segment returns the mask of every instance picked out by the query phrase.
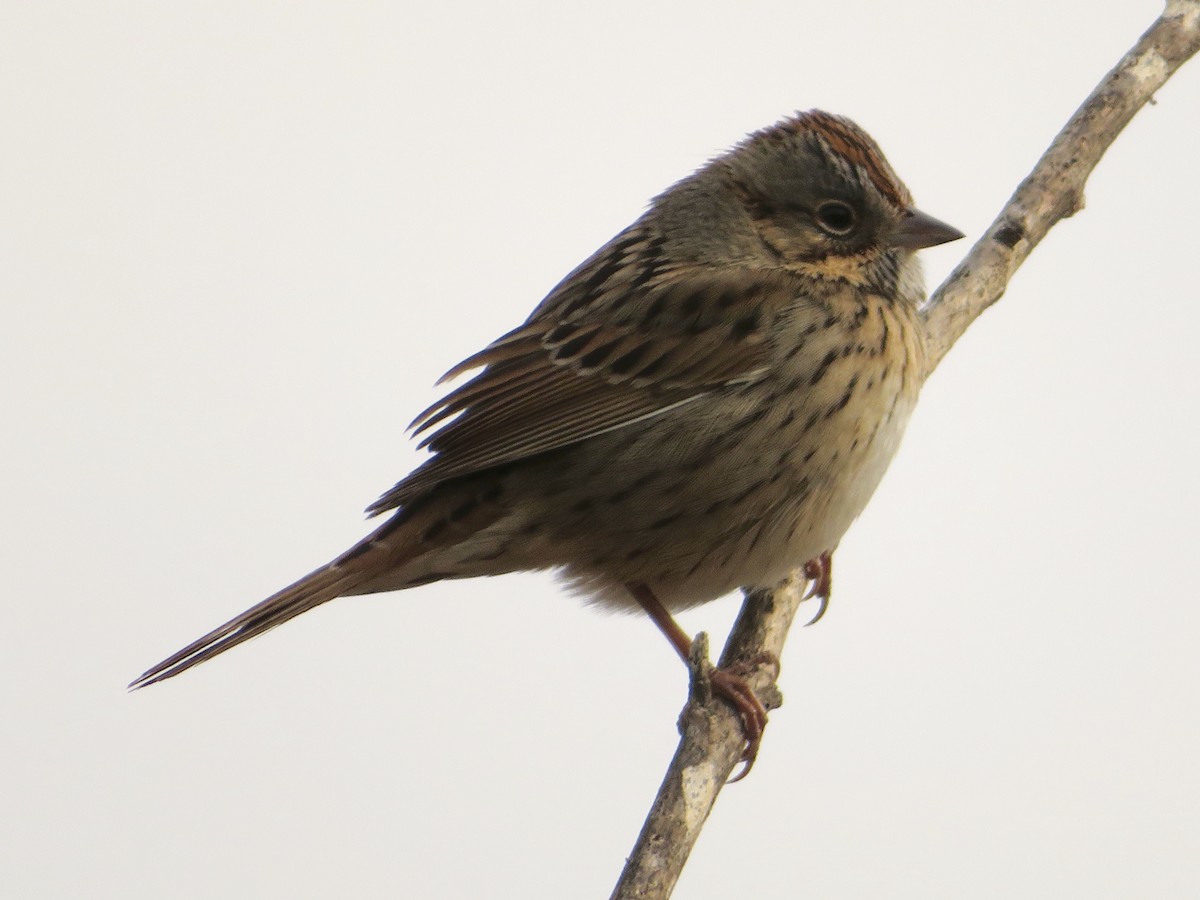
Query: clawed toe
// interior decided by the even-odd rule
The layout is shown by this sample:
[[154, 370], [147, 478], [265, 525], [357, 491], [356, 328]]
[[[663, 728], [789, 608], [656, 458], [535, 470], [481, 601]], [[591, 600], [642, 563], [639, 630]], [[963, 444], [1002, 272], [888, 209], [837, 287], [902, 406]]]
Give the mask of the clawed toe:
[[729, 781], [733, 784], [747, 775], [754, 764], [768, 719], [768, 711], [740, 672], [743, 667], [739, 666], [737, 672], [731, 667], [711, 670], [709, 678], [714, 694], [732, 705], [740, 717], [746, 745], [741, 758], [743, 769]]
[[831, 594], [832, 564], [831, 554], [827, 552], [814, 559], [807, 562], [803, 568], [804, 576], [811, 582], [811, 586], [802, 599], [806, 601], [815, 597], [819, 602], [818, 610], [811, 620], [806, 623], [806, 627], [816, 624], [824, 615], [828, 608]]
[[768, 717], [767, 709], [745, 679], [752, 669], [761, 664], [769, 664], [774, 670], [773, 680], [778, 677], [780, 664], [777, 656], [765, 652], [748, 661], [713, 669], [708, 661], [708, 640], [702, 633], [694, 641], [680, 628], [649, 586], [641, 582], [630, 582], [626, 586], [630, 593], [644, 609], [670, 642], [692, 673], [693, 689], [707, 681], [713, 693], [733, 706], [741, 721], [746, 744], [741, 760], [745, 766], [731, 782], [739, 781], [748, 774], [756, 758]]

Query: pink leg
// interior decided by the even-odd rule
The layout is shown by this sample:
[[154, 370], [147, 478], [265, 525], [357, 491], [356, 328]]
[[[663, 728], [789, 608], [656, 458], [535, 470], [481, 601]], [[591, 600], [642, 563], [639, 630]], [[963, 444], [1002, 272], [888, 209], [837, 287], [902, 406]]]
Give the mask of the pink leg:
[[[767, 721], [767, 710], [746, 681], [742, 673], [732, 667], [712, 669], [709, 679], [714, 693], [732, 705], [741, 719], [747, 746], [742, 757], [745, 767], [731, 782], [740, 780], [748, 773], [756, 757]], [[648, 614], [685, 663], [689, 663], [692, 640], [677, 623], [648, 586], [639, 581], [625, 585], [632, 595]]]

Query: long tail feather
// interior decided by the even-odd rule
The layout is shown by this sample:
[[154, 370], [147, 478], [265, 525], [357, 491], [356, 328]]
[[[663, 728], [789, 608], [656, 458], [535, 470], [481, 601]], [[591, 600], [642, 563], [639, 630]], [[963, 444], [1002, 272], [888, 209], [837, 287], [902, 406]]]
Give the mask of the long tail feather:
[[139, 676], [128, 686], [132, 691], [175, 676], [332, 599], [347, 593], [375, 576], [384, 565], [395, 565], [403, 560], [397, 558], [396, 549], [385, 544], [383, 537], [390, 528], [386, 525], [334, 561], [316, 570], [193, 642]]

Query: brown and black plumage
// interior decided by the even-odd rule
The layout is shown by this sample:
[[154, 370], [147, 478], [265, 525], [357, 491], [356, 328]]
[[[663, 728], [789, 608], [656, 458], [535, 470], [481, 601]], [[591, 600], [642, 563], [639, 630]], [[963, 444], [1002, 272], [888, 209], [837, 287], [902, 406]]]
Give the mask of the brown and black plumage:
[[[131, 685], [137, 688], [169, 678], [334, 597], [407, 588], [437, 580], [555, 568], [574, 590], [601, 604], [646, 609], [683, 655], [687, 640], [669, 614], [744, 586], [771, 585], [805, 562], [826, 585], [829, 556], [870, 497], [895, 451], [925, 375], [923, 342], [916, 312], [925, 295], [915, 250], [959, 237], [959, 232], [913, 209], [910, 196], [869, 136], [845, 119], [814, 110], [762, 130], [661, 194], [642, 217], [564, 279], [521, 325], [450, 370], [446, 379], [477, 372], [416, 418], [412, 426], [433, 455], [368, 508], [389, 518], [355, 547], [148, 670]], [[753, 745], [765, 714], [735, 677], [721, 677], [717, 689], [741, 710]]]

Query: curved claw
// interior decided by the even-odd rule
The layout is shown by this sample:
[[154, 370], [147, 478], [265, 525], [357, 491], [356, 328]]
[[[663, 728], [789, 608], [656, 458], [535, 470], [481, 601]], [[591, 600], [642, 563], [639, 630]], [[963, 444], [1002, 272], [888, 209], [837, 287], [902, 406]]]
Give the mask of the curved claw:
[[831, 595], [832, 565], [831, 553], [827, 552], [814, 559], [807, 562], [803, 568], [804, 575], [813, 583], [803, 598], [804, 601], [815, 597], [819, 600], [819, 607], [814, 617], [807, 622], [805, 627], [816, 624], [824, 615], [828, 608]]
[[825, 595], [812, 595], [817, 597], [819, 601], [818, 609], [816, 613], [809, 621], [805, 623], [805, 628], [814, 625], [821, 620], [829, 606], [829, 597]]

